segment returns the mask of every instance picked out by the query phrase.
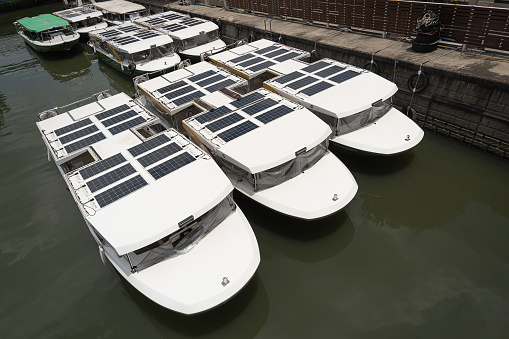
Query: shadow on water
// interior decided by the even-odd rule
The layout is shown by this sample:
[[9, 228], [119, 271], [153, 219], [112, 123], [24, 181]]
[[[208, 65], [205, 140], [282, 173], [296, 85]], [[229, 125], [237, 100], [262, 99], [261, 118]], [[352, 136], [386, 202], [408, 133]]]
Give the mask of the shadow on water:
[[294, 259], [304, 262], [317, 262], [335, 255], [348, 246], [352, 240], [355, 233], [353, 223], [344, 210], [323, 219], [308, 221], [293, 218], [274, 211], [236, 192], [235, 199], [248, 219], [255, 232], [260, 248], [262, 257], [271, 256], [271, 252], [277, 252]]
[[124, 91], [128, 95], [132, 97], [135, 93], [134, 85], [131, 77], [128, 76], [114, 69], [101, 60], [97, 60], [99, 69], [107, 79], [110, 85], [113, 89], [119, 93]]
[[169, 335], [168, 331], [177, 332], [187, 336], [209, 335], [215, 332], [223, 332], [242, 333], [245, 338], [254, 337], [264, 325], [268, 317], [270, 307], [268, 296], [260, 276], [257, 271], [255, 274], [242, 290], [225, 303], [211, 310], [195, 315], [188, 316], [167, 309], [157, 304], [142, 294], [124, 279], [115, 270], [132, 301], [146, 314], [148, 320], [164, 335]]

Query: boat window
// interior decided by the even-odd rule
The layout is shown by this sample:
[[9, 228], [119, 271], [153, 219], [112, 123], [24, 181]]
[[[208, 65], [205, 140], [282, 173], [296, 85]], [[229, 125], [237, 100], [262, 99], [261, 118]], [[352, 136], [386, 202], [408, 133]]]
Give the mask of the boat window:
[[189, 225], [182, 227], [177, 231], [147, 246], [129, 254], [134, 266], [136, 266], [137, 272], [165, 260], [188, 252], [205, 236], [228, 217], [236, 208], [236, 206], [233, 200], [232, 193], [231, 193], [218, 204], [206, 213], [192, 221]]
[[327, 138], [315, 147], [305, 152], [301, 152], [293, 159], [268, 170], [261, 172], [255, 174], [255, 179], [254, 190], [261, 190], [273, 187], [293, 178], [315, 165], [322, 157], [328, 153], [328, 138]]
[[173, 46], [170, 42], [169, 44], [162, 45], [157, 47], [157, 48], [162, 55], [169, 55], [173, 53]]
[[144, 50], [139, 52], [133, 53], [131, 54], [134, 62], [138, 62], [146, 60], [149, 56], [150, 54], [150, 50]]
[[390, 98], [389, 99], [375, 103], [369, 108], [365, 110], [355, 114], [342, 118], [338, 119], [338, 122], [336, 131], [336, 135], [341, 135], [355, 131], [371, 124], [375, 122], [383, 116], [390, 110], [392, 106]]
[[202, 33], [196, 36], [183, 40], [183, 46], [184, 50], [199, 46], [216, 40], [219, 39], [219, 34], [217, 30], [215, 30], [210, 32], [204, 33]]

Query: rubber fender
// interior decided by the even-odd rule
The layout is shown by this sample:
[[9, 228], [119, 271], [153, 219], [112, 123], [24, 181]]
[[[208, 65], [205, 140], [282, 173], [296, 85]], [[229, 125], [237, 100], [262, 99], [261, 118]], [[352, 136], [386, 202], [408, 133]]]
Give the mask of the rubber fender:
[[[427, 87], [428, 83], [428, 79], [425, 73], [421, 71], [419, 76], [419, 72], [416, 73], [412, 74], [409, 78], [407, 84], [409, 90], [416, 93], [422, 92]], [[419, 86], [419, 82], [422, 81], [422, 82]], [[416, 83], [414, 85], [414, 79]]]
[[415, 109], [410, 106], [407, 106], [405, 109], [405, 111], [403, 113], [412, 120], [415, 121], [416, 121], [417, 117], [417, 113]]
[[132, 62], [128, 64], [128, 71], [131, 73], [129, 74], [133, 74], [136, 69], [136, 64]]
[[222, 28], [222, 24], [220, 20], [218, 18], [216, 21], [216, 24], [218, 27], [219, 32], [221, 32]]
[[70, 43], [66, 41], [66, 42], [63, 43], [63, 49], [67, 51], [71, 49], [71, 47]]
[[277, 41], [279, 43], [283, 45], [286, 45], [286, 43], [284, 39], [280, 36]]
[[310, 59], [310, 63], [312, 63], [318, 60], [319, 60], [319, 56], [316, 50], [313, 50], [311, 53]]
[[364, 66], [364, 69], [371, 71], [373, 73], [378, 74], [379, 69], [377, 63], [373, 61], [369, 61], [371, 62], [367, 62]]

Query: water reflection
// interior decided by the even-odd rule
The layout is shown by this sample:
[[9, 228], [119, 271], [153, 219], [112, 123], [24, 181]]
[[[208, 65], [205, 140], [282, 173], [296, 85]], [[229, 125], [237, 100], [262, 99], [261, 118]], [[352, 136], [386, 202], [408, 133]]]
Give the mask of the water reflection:
[[119, 92], [123, 92], [132, 97], [135, 93], [134, 84], [133, 86], [132, 78], [122, 73], [117, 71], [108, 65], [104, 62], [98, 60], [98, 65], [99, 69], [103, 74], [108, 81], [110, 85], [115, 91]]
[[219, 338], [238, 337], [238, 333], [242, 333], [242, 337], [251, 338], [256, 335], [266, 322], [270, 310], [268, 296], [259, 274], [255, 273], [249, 283], [235, 296], [224, 304], [204, 313], [188, 316], [177, 313], [158, 305], [143, 295], [119, 275], [123, 285], [132, 301], [141, 308], [144, 315], [161, 334], [166, 337], [171, 333], [172, 338], [177, 333], [187, 337], [193, 337], [205, 335]]
[[9, 132], [5, 133], [3, 131], [7, 126], [4, 119], [4, 114], [6, 114], [10, 111], [10, 107], [7, 105], [6, 100], [6, 96], [2, 93], [0, 93], [0, 137], [2, 137], [10, 134], [13, 132]]

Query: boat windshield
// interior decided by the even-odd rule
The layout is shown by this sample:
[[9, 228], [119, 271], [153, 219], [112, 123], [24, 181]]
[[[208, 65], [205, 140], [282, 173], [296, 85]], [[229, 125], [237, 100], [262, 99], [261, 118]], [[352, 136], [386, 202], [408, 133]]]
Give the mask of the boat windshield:
[[198, 218], [190, 220], [189, 224], [179, 225], [181, 228], [177, 231], [149, 245], [134, 252], [128, 253], [130, 258], [137, 271], [145, 269], [167, 259], [189, 252], [201, 239], [209, 233], [222, 222], [236, 209], [236, 205], [233, 199], [233, 193], [231, 193], [218, 204], [210, 210]]
[[390, 98], [384, 101], [381, 100], [371, 105], [373, 106], [369, 108], [360, 112], [343, 118], [337, 119], [337, 124], [335, 130], [335, 135], [341, 135], [349, 133], [362, 128], [371, 124], [375, 122], [383, 116], [390, 110], [392, 106]]
[[185, 39], [182, 41], [183, 45], [183, 49], [185, 50], [199, 46], [216, 40], [219, 39], [219, 34], [218, 30], [212, 30], [214, 31], [200, 33], [199, 35], [189, 38]]

